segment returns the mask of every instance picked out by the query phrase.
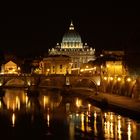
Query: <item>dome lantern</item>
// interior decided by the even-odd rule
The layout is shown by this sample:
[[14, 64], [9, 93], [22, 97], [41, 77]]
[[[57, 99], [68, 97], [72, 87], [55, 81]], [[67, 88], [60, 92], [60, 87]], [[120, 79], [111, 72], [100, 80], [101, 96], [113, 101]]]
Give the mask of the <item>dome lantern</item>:
[[69, 28], [69, 30], [74, 30], [74, 26], [72, 20]]
[[[74, 46], [72, 45], [75, 43], [77, 44], [80, 43], [81, 44], [82, 43], [81, 36], [78, 34], [80, 33], [78, 33], [74, 30], [74, 26], [72, 20], [71, 23], [69, 27], [69, 29], [64, 35], [62, 39], [62, 48], [65, 48], [65, 45], [63, 44], [68, 43], [67, 45], [70, 46], [68, 47], [69, 49], [71, 45], [72, 46], [74, 47], [71, 48], [75, 48], [78, 45]], [[81, 46], [80, 44], [78, 48], [81, 48]]]

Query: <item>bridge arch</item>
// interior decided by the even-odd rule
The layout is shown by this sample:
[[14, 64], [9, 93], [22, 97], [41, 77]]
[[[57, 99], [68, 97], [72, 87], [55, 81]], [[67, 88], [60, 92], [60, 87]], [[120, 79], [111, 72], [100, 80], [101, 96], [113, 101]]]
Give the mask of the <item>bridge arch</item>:
[[26, 86], [26, 81], [22, 79], [15, 78], [11, 78], [13, 79], [10, 79], [6, 81], [5, 80], [4, 86], [12, 86], [21, 87]]
[[81, 78], [79, 79], [78, 79], [75, 85], [77, 88], [77, 86], [80, 87], [78, 86], [83, 87], [92, 88], [97, 89], [97, 85], [98, 86], [96, 82], [92, 79], [86, 78]]

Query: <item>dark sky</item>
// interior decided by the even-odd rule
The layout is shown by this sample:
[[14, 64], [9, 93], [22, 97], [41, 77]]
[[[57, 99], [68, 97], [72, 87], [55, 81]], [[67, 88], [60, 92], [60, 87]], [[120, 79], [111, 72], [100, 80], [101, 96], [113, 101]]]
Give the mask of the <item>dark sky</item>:
[[77, 30], [82, 37], [82, 41], [87, 43], [98, 51], [98, 50], [109, 49], [123, 50], [131, 52], [133, 51], [140, 52], [140, 18], [137, 14], [138, 12], [136, 8], [114, 8], [110, 7], [110, 8], [99, 9], [94, 6], [93, 7], [73, 8], [52, 8], [46, 9], [45, 16], [9, 16], [1, 17], [0, 30], [0, 52], [13, 52], [19, 55], [31, 54], [36, 55], [41, 54], [47, 52], [48, 48], [52, 48], [57, 42], [61, 42], [62, 38], [64, 34], [68, 29], [71, 20], [73, 20], [76, 32]]

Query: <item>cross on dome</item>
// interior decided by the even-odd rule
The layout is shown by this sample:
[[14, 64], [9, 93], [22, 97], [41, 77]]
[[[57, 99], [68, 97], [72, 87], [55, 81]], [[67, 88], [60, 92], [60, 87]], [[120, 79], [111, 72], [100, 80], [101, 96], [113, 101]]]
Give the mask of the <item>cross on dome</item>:
[[69, 30], [74, 30], [74, 26], [72, 20], [69, 28]]

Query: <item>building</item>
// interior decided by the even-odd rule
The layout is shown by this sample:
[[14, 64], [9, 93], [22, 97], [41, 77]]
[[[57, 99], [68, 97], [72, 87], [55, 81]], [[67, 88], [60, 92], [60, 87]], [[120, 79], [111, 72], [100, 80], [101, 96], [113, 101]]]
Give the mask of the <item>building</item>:
[[42, 62], [41, 60], [39, 64], [40, 73], [43, 74], [47, 75], [50, 74], [63, 74], [63, 75], [67, 74], [71, 74], [71, 58], [69, 56], [61, 55], [54, 55], [53, 57], [53, 55], [46, 58], [43, 58]]
[[126, 74], [126, 70], [125, 69], [122, 61], [106, 61], [106, 74], [109, 76], [125, 76]]
[[88, 46], [87, 43], [83, 44], [80, 34], [75, 31], [73, 23], [71, 22], [69, 29], [64, 35], [62, 39], [62, 40], [61, 44], [57, 43], [56, 47], [55, 47], [51, 49], [49, 49], [49, 55], [66, 55], [70, 57], [72, 62], [72, 68], [79, 68], [83, 65], [81, 64], [87, 63], [92, 60], [95, 60], [95, 49], [92, 49], [94, 48]]
[[1, 69], [1, 73], [4, 74], [19, 74], [20, 72], [20, 68], [17, 64], [12, 61], [8, 61], [7, 63], [3, 64], [2, 63]]

